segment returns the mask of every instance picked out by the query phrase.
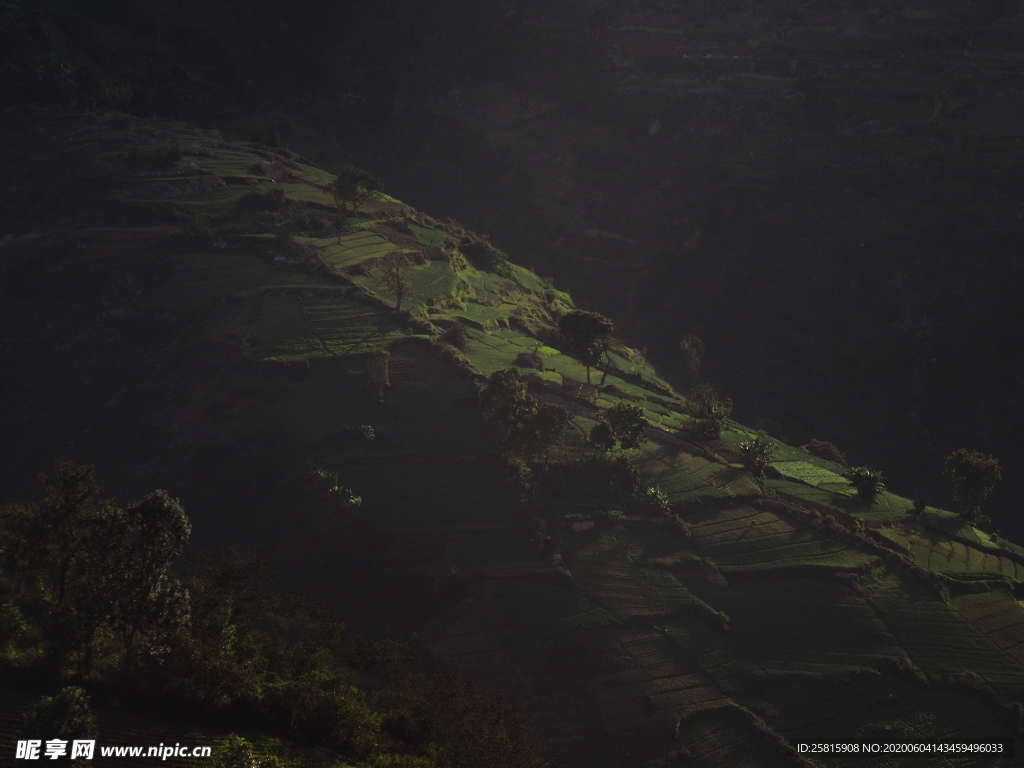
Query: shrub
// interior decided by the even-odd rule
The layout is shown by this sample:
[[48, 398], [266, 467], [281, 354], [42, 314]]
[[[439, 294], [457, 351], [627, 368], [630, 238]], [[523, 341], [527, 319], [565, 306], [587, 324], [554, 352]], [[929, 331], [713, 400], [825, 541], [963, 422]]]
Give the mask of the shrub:
[[944, 475], [952, 487], [954, 500], [959, 512], [972, 520], [978, 521], [981, 517], [982, 506], [987, 501], [1002, 478], [1001, 464], [996, 457], [975, 450], [959, 449], [947, 455], [945, 460]]
[[752, 440], [740, 442], [739, 448], [745, 468], [757, 477], [763, 478], [771, 458], [771, 443], [765, 435], [758, 435]]
[[619, 402], [605, 412], [605, 418], [615, 439], [619, 441], [623, 448], [635, 448], [639, 446], [643, 438], [646, 421], [642, 408], [638, 405]]
[[816, 456], [846, 466], [848, 462], [844, 453], [831, 442], [814, 438], [802, 446], [803, 449]]
[[846, 475], [856, 490], [859, 498], [866, 503], [870, 503], [886, 488], [883, 472], [860, 466], [851, 468]]

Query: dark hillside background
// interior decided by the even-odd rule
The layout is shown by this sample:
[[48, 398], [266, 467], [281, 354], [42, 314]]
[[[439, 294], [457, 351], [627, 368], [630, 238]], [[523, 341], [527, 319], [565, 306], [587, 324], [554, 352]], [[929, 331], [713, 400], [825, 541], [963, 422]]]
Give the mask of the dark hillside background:
[[[517, 259], [553, 277], [585, 304], [605, 312], [665, 370], [682, 372], [676, 345], [685, 332], [698, 332], [706, 342], [705, 377], [736, 398], [738, 417], [765, 420], [777, 435], [796, 441], [825, 437], [846, 450], [853, 462], [879, 466], [899, 491], [947, 504], [940, 476], [942, 455], [958, 446], [979, 448], [1003, 458], [1007, 480], [991, 505], [997, 528], [1020, 539], [1024, 532], [1012, 501], [1021, 489], [1019, 428], [1024, 419], [1018, 384], [1021, 368], [1020, 255], [1024, 229], [1024, 3], [1019, 0], [935, 0], [919, 3], [778, 1], [665, 3], [534, 2], [204, 2], [1, 0], [0, 10], [0, 87], [9, 102], [59, 102], [83, 108], [179, 116], [288, 146], [326, 165], [354, 161], [376, 172], [395, 195], [490, 234]], [[0, 221], [0, 231], [13, 231], [26, 222]]]

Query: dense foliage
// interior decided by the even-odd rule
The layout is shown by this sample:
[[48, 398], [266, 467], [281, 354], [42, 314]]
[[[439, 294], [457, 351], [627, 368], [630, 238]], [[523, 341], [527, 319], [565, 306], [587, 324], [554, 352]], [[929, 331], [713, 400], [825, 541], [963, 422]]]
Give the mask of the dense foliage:
[[[42, 477], [42, 498], [30, 504], [4, 507], [0, 522], [0, 636], [4, 641], [0, 662], [6, 674], [27, 676], [60, 688], [59, 694], [42, 699], [23, 725], [24, 732], [83, 735], [95, 729], [87, 689], [107, 690], [116, 683], [119, 697], [213, 724], [241, 723], [304, 744], [325, 747], [345, 758], [342, 765], [474, 768], [481, 766], [542, 768], [539, 746], [522, 719], [485, 691], [452, 679], [403, 646], [360, 639], [319, 608], [271, 591], [264, 565], [237, 555], [210, 557], [191, 552], [186, 564], [181, 559], [191, 528], [181, 504], [160, 490], [125, 508], [100, 493], [93, 467], [64, 463]], [[235, 737], [220, 747], [214, 765], [252, 765], [250, 744]], [[261, 755], [259, 765], [298, 766], [292, 760]], [[188, 564], [191, 576], [183, 583], [171, 575], [172, 569]]]
[[494, 373], [480, 389], [480, 401], [481, 413], [484, 423], [493, 435], [502, 451], [509, 456], [521, 459], [543, 459], [556, 445], [571, 420], [569, 413], [561, 406], [541, 402], [528, 392], [527, 384], [521, 378], [517, 369], [507, 369]]
[[999, 460], [995, 457], [975, 450], [959, 449], [946, 456], [944, 468], [944, 475], [952, 487], [954, 502], [960, 511], [971, 519], [980, 520], [983, 505], [991, 496], [1002, 477], [1002, 469]]
[[765, 435], [758, 435], [752, 439], [741, 442], [739, 447], [744, 467], [758, 478], [763, 478], [770, 462], [772, 457], [772, 448], [771, 443]]
[[582, 362], [586, 368], [588, 385], [591, 383], [590, 368], [599, 364], [607, 349], [615, 325], [610, 319], [596, 312], [581, 310], [575, 310], [563, 316], [559, 322], [559, 329], [565, 344], [570, 352]]
[[626, 449], [637, 448], [642, 441], [646, 422], [642, 408], [638, 405], [620, 402], [608, 409], [604, 415], [613, 437]]
[[853, 467], [848, 471], [847, 476], [857, 492], [859, 498], [866, 503], [871, 503], [886, 487], [884, 476], [881, 471], [862, 466]]

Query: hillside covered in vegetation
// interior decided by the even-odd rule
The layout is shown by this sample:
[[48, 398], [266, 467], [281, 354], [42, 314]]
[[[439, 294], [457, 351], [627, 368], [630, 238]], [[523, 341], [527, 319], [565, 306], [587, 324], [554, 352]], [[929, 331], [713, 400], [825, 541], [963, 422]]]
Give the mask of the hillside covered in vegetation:
[[[288, 149], [232, 139], [195, 125], [123, 114], [20, 108], [5, 111], [2, 150], [9, 181], [0, 193], [3, 376], [0, 423], [15, 449], [0, 470], [6, 502], [0, 546], [0, 640], [5, 679], [49, 691], [80, 685], [105, 706], [99, 733], [125, 732], [127, 709], [152, 707], [151, 719], [132, 733], [163, 732], [186, 713], [223, 746], [218, 761], [250, 748], [223, 738], [232, 731], [272, 743], [263, 764], [427, 768], [534, 765], [585, 766], [862, 766], [862, 756], [797, 754], [797, 742], [1011, 742], [1020, 736], [1024, 695], [1024, 549], [986, 532], [982, 506], [990, 487], [960, 483], [961, 509], [943, 510], [902, 496], [871, 469], [851, 467], [831, 444], [790, 445], [732, 419], [732, 401], [705, 383], [677, 392], [615, 327], [475, 233], [390, 197], [372, 175], [351, 167], [327, 171]], [[160, 568], [116, 571], [138, 601], [99, 595], [107, 558], [148, 540], [146, 523], [161, 522]], [[252, 564], [223, 557], [231, 546], [267, 561], [280, 574], [279, 587], [322, 605], [321, 613], [252, 587]], [[40, 493], [31, 478], [63, 457], [96, 465], [100, 482], [127, 505], [104, 501], [88, 471], [58, 467]], [[943, 755], [934, 765], [1010, 765], [1005, 755]], [[921, 765], [919, 756], [889, 755], [887, 765]], [[187, 541], [214, 564], [188, 564]], [[46, 531], [79, 532], [80, 539], [53, 541]], [[173, 702], [158, 711], [154, 690]]]

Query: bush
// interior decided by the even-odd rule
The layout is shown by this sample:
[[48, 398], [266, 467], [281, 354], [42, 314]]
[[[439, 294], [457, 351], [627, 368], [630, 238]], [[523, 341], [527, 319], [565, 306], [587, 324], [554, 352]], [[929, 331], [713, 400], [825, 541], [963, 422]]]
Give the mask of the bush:
[[802, 446], [803, 449], [815, 456], [846, 466], [848, 463], [845, 454], [831, 442], [814, 438]]
[[883, 472], [861, 466], [851, 468], [846, 475], [856, 490], [859, 498], [866, 503], [871, 503], [886, 487]]

